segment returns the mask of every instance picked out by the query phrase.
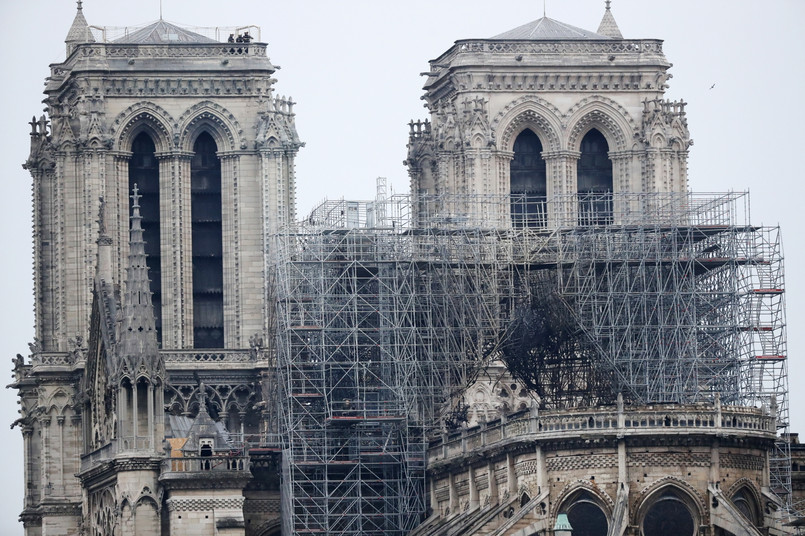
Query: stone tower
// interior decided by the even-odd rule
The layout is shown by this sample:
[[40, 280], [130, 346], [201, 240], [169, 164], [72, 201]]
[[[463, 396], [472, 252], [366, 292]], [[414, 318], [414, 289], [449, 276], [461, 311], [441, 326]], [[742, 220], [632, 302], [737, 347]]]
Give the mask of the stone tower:
[[510, 197], [510, 202], [483, 209], [487, 223], [505, 226], [554, 227], [576, 221], [576, 217], [594, 219], [599, 212], [606, 220], [613, 210], [611, 194], [634, 192], [685, 192], [687, 188], [687, 153], [690, 143], [683, 103], [663, 100], [671, 64], [665, 59], [660, 39], [624, 40], [608, 6], [597, 34], [545, 17], [488, 39], [460, 40], [431, 63], [423, 97], [430, 112], [430, 120], [411, 123], [408, 163], [412, 193], [425, 213], [463, 214], [473, 209], [441, 206], [445, 195], [473, 196], [484, 199]]
[[[24, 166], [33, 176], [35, 335], [29, 364], [18, 358], [14, 372], [22, 401], [21, 426], [25, 440], [26, 496], [22, 517], [28, 534], [78, 534], [81, 525], [92, 534], [103, 534], [111, 526], [126, 533], [151, 534], [158, 517], [142, 525], [126, 524], [125, 513], [144, 501], [161, 510], [160, 459], [165, 456], [164, 437], [180, 439], [199, 409], [198, 397], [203, 383], [211, 413], [241, 438], [262, 431], [260, 380], [268, 367], [262, 342], [269, 327], [265, 256], [268, 236], [296, 219], [294, 158], [301, 145], [295, 126], [292, 100], [275, 97], [273, 71], [257, 27], [231, 31], [233, 36], [195, 33], [162, 20], [118, 34], [88, 25], [80, 1], [66, 40], [66, 59], [52, 65], [45, 89], [46, 114], [31, 122], [31, 153]], [[162, 409], [167, 403], [172, 420], [167, 422]]]

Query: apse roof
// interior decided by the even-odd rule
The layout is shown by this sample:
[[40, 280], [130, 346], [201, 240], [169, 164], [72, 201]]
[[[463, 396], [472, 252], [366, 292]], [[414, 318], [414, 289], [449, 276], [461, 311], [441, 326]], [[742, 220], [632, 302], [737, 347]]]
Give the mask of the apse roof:
[[217, 41], [194, 32], [187, 30], [176, 25], [163, 20], [159, 20], [130, 34], [115, 40], [116, 43], [149, 44], [197, 43], [217, 43]]
[[547, 17], [543, 17], [536, 20], [495, 36], [491, 39], [502, 40], [608, 40], [612, 38], [610, 37], [576, 27]]

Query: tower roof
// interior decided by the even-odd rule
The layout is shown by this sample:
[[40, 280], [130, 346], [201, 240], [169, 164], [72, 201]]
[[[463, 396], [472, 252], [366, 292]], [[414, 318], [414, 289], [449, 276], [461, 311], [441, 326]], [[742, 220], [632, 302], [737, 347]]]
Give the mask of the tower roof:
[[65, 42], [69, 44], [95, 42], [87, 22], [83, 14], [82, 4], [82, 0], [77, 0], [77, 13], [65, 39]]
[[130, 34], [115, 40], [116, 43], [147, 44], [197, 43], [216, 43], [217, 41], [160, 19]]
[[159, 356], [154, 314], [151, 295], [140, 211], [138, 190], [135, 183], [132, 210], [126, 288], [121, 315], [118, 371], [122, 374], [128, 374], [133, 378], [144, 373], [150, 377], [164, 377], [164, 364]]
[[536, 20], [495, 36], [491, 39], [502, 40], [603, 40], [611, 39], [611, 37], [579, 28], [547, 17], [543, 17]]
[[615, 39], [623, 39], [622, 35], [611, 11], [611, 0], [606, 0], [606, 10], [598, 29], [596, 33]]

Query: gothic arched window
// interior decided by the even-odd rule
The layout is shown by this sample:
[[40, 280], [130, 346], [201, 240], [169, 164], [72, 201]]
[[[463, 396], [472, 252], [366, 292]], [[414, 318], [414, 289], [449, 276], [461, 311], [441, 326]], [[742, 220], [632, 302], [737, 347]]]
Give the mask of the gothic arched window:
[[755, 526], [757, 526], [760, 518], [758, 508], [751, 492], [745, 487], [743, 487], [731, 496], [731, 500], [736, 508]]
[[[146, 132], [142, 132], [135, 137], [132, 146], [132, 154], [129, 166], [129, 192], [131, 192], [136, 184], [141, 196], [139, 202], [142, 219], [143, 237], [147, 257], [146, 262], [148, 269], [157, 337], [161, 342], [161, 269], [160, 224], [159, 168], [155, 153], [155, 145], [151, 137]], [[133, 202], [130, 198], [129, 205], [129, 214], [131, 214], [131, 206]]]
[[198, 136], [194, 144], [194, 153], [191, 163], [191, 209], [192, 231], [193, 303], [194, 348], [224, 348], [223, 325], [223, 273], [222, 250], [221, 171], [220, 161], [217, 155], [217, 146], [211, 135], [205, 132]]
[[538, 136], [532, 130], [526, 129], [517, 136], [514, 143], [514, 155], [510, 165], [510, 180], [511, 214], [513, 227], [544, 227], [546, 223], [546, 164], [541, 155], [543, 148]]
[[573, 536], [606, 536], [608, 529], [608, 523], [606, 515], [599, 505], [595, 497], [588, 492], [582, 491], [567, 501], [566, 506], [561, 509], [560, 513], [567, 514], [569, 523], [573, 528]]
[[592, 129], [583, 137], [580, 148], [581, 154], [578, 164], [577, 187], [579, 199], [579, 225], [604, 225], [612, 223], [612, 208], [613, 174], [612, 163], [608, 155], [609, 147], [605, 138], [597, 129]]
[[648, 509], [642, 523], [643, 532], [644, 536], [666, 536], [671, 534], [681, 536], [693, 536], [696, 532], [696, 524], [690, 508], [679, 494], [671, 490], [666, 490]]

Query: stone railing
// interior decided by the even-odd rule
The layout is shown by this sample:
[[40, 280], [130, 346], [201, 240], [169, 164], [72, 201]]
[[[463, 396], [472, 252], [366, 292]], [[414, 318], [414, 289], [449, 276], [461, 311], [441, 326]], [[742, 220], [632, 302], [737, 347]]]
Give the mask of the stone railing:
[[46, 366], [72, 366], [75, 362], [75, 355], [71, 352], [43, 352], [39, 353], [31, 354], [31, 364], [33, 367]]
[[261, 360], [262, 352], [245, 349], [239, 350], [210, 350], [204, 351], [195, 349], [193, 350], [161, 350], [160, 353], [164, 359], [167, 366], [177, 366], [190, 365], [194, 366], [206, 364], [245, 363], [254, 363]]
[[483, 53], [496, 54], [572, 54], [593, 55], [597, 54], [609, 56], [615, 54], [642, 55], [647, 58], [653, 58], [665, 61], [661, 40], [648, 39], [642, 40], [597, 40], [583, 41], [561, 40], [542, 40], [538, 41], [528, 40], [511, 40], [474, 39], [457, 41], [456, 46], [431, 63], [437, 65], [444, 65], [452, 62], [458, 55]]
[[760, 409], [732, 406], [723, 407], [703, 405], [681, 406], [658, 406], [628, 408], [622, 412], [608, 408], [591, 410], [546, 412], [535, 415], [527, 411], [460, 432], [435, 438], [429, 443], [428, 462], [432, 463], [515, 441], [568, 440], [582, 435], [586, 438], [612, 436], [616, 437], [656, 435], [698, 434], [729, 435], [739, 431], [743, 434], [773, 440], [776, 436], [776, 422], [774, 417], [766, 414]]
[[231, 456], [187, 457], [169, 458], [162, 461], [162, 470], [163, 474], [170, 473], [199, 473], [222, 472], [233, 472], [248, 473], [250, 470], [250, 461], [248, 456]]
[[459, 53], [468, 52], [506, 53], [561, 54], [577, 53], [582, 54], [640, 54], [647, 53], [662, 54], [662, 40], [621, 40], [581, 41], [559, 40], [552, 41], [514, 40], [463, 40], [458, 42]]
[[250, 43], [199, 43], [178, 45], [174, 44], [122, 44], [89, 44], [81, 45], [80, 53], [83, 58], [118, 58], [133, 59], [140, 58], [144, 59], [157, 58], [225, 58], [242, 56], [247, 57], [266, 57], [266, 44]]
[[84, 472], [99, 463], [112, 459], [116, 452], [116, 441], [114, 440], [108, 444], [85, 455], [81, 455], [80, 467], [80, 471]]

